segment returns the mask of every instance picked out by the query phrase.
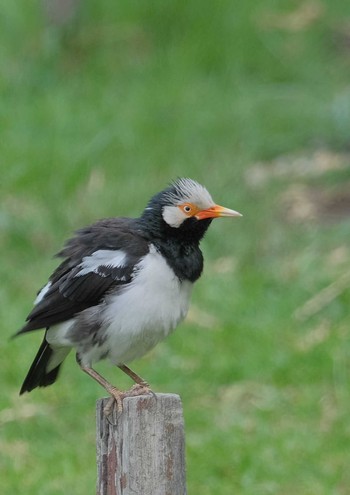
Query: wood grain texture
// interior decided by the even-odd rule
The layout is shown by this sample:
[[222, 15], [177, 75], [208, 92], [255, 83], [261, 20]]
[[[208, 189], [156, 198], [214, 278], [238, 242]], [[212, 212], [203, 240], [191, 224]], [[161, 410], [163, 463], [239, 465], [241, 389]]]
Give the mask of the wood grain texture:
[[123, 402], [123, 413], [118, 413], [115, 408], [108, 420], [104, 414], [103, 409], [109, 399], [102, 399], [97, 402], [97, 466], [98, 470], [97, 489], [97, 495], [186, 495], [185, 460], [185, 443], [183, 414], [181, 401], [179, 396], [171, 394], [157, 394], [154, 397], [150, 395], [144, 396], [125, 398]]

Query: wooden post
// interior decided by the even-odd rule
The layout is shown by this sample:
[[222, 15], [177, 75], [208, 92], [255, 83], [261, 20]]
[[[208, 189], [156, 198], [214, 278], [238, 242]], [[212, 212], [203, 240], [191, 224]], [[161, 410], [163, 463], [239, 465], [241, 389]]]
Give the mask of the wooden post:
[[103, 411], [108, 399], [102, 399], [97, 402], [97, 466], [98, 470], [97, 489], [97, 495], [186, 495], [184, 421], [181, 401], [179, 395], [169, 394], [156, 394], [125, 398], [123, 402], [123, 413], [118, 413], [115, 406], [108, 420]]

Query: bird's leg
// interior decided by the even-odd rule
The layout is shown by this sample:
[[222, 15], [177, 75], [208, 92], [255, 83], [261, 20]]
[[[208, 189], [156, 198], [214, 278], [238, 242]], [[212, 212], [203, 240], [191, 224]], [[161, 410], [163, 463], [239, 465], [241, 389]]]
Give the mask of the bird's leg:
[[104, 410], [106, 416], [110, 414], [111, 410], [114, 400], [116, 401], [118, 410], [120, 413], [122, 410], [122, 402], [125, 396], [125, 393], [114, 386], [103, 377], [96, 371], [93, 368], [83, 365], [77, 353], [76, 355], [76, 359], [81, 369], [98, 383], [112, 396], [110, 402], [109, 400]]
[[102, 376], [97, 371], [90, 367], [83, 365], [77, 353], [76, 355], [76, 359], [81, 369], [98, 383], [112, 396], [105, 406], [104, 411], [105, 415], [109, 416], [112, 410], [114, 400], [117, 404], [118, 412], [122, 412], [123, 406], [123, 399], [126, 397], [132, 397], [151, 393], [154, 394], [150, 389], [149, 384], [125, 365], [117, 366], [137, 383], [129, 391], [122, 391], [115, 387]]
[[122, 364], [117, 366], [125, 373], [137, 384], [144, 387], [149, 388], [149, 384], [143, 379], [128, 367], [126, 365]]
[[[132, 379], [136, 383], [130, 389], [122, 393], [122, 398], [127, 397], [133, 397], [135, 396], [151, 394], [155, 396], [154, 392], [150, 388], [148, 382], [147, 382], [125, 365], [118, 365], [118, 367]], [[105, 406], [104, 411], [107, 416], [109, 415], [112, 409], [114, 400], [114, 394]], [[118, 411], [122, 411], [119, 407], [119, 403], [117, 400], [118, 407]]]
[[126, 392], [129, 396], [133, 396], [151, 394], [155, 396], [154, 392], [150, 389], [150, 385], [142, 378], [124, 364], [120, 365], [117, 366], [132, 379], [135, 383], [135, 385], [127, 392]]

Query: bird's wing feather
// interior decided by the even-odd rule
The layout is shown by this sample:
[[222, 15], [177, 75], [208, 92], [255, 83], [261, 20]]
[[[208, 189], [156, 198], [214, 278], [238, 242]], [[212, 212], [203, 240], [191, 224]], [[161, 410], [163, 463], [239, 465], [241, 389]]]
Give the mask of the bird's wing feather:
[[[55, 271], [50, 278], [50, 287], [43, 291], [43, 297], [38, 297], [38, 301], [27, 318], [27, 323], [17, 334], [51, 326], [68, 320], [84, 309], [99, 304], [110, 290], [117, 290], [130, 283], [134, 275], [140, 260], [149, 250], [148, 242], [131, 231], [126, 231], [124, 224], [122, 230], [118, 224], [119, 232], [115, 232], [114, 244], [117, 248], [112, 249], [110, 231], [108, 237], [108, 243], [101, 238], [96, 242], [96, 233], [92, 225], [89, 229], [89, 236], [86, 229], [79, 232], [77, 237], [69, 241], [60, 255], [67, 257]], [[85, 244], [79, 249], [79, 237], [83, 231]]]

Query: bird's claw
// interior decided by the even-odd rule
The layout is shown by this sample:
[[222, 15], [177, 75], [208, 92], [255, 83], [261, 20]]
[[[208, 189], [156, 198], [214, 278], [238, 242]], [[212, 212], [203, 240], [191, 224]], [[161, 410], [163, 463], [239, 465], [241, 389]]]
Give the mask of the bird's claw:
[[121, 391], [115, 387], [111, 387], [108, 391], [111, 395], [105, 407], [104, 408], [104, 413], [106, 417], [110, 416], [112, 412], [114, 404], [115, 402], [117, 405], [117, 409], [118, 413], [121, 413], [123, 409], [123, 400], [125, 396], [125, 392]]
[[136, 384], [132, 386], [129, 390], [125, 391], [121, 391], [114, 387], [108, 390], [111, 396], [104, 408], [104, 413], [107, 418], [111, 415], [113, 408], [115, 401], [117, 405], [117, 412], [122, 414], [123, 408], [123, 402], [124, 398], [129, 397], [134, 397], [142, 395], [147, 395], [151, 394], [155, 399], [156, 395], [151, 389], [149, 385], [146, 381], [141, 384]]

